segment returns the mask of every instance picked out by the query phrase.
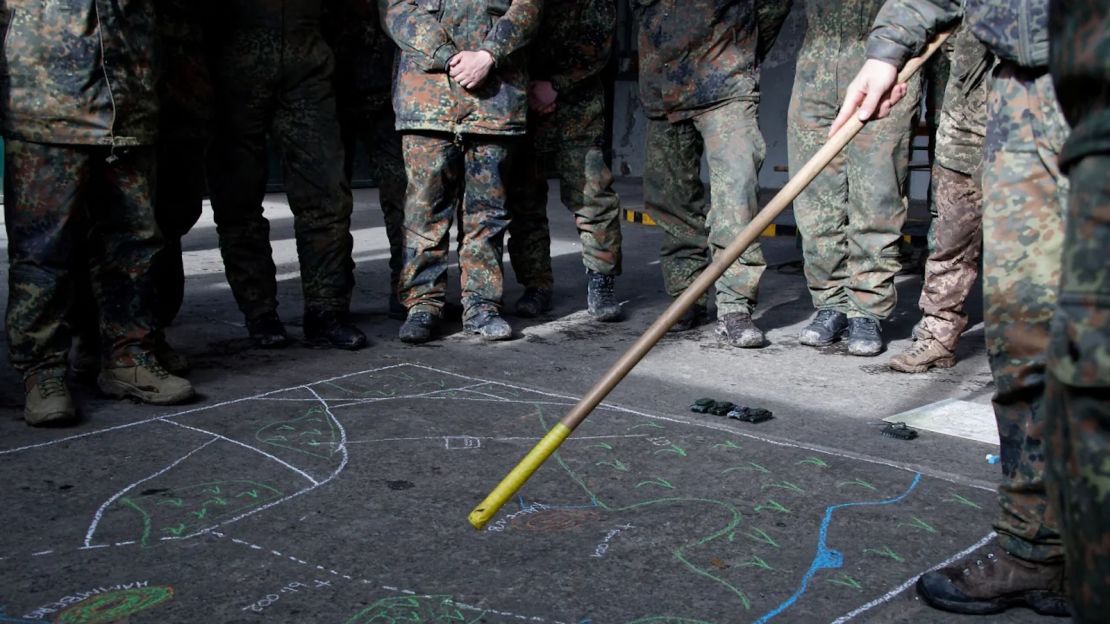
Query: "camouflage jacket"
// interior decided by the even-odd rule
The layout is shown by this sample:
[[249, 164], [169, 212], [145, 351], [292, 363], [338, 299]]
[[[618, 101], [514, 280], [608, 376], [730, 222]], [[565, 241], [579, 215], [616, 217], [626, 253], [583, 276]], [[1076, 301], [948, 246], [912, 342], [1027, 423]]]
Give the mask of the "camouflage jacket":
[[335, 77], [337, 94], [341, 100], [358, 99], [362, 104], [370, 106], [384, 106], [390, 103], [396, 46], [382, 28], [376, 0], [324, 0], [324, 34], [335, 55], [336, 64]]
[[1051, 25], [1052, 38], [1051, 55], [1051, 68], [1057, 95], [1066, 118], [1072, 126], [1072, 132], [1061, 156], [1061, 163], [1064, 168], [1086, 155], [1110, 153], [1110, 4], [1105, 0], [1074, 0], [1070, 2], [1054, 2], [1052, 6]]
[[160, 110], [160, 138], [164, 140], [184, 140], [205, 139], [209, 134], [213, 111], [213, 90], [206, 57], [205, 23], [210, 16], [210, 2], [206, 0], [156, 0], [158, 9], [159, 39], [161, 46], [160, 68], [161, 74], [158, 83]]
[[829, 54], [828, 45], [821, 45], [821, 42], [852, 42], [865, 40], [880, 9], [884, 4], [883, 0], [805, 0], [806, 30], [806, 48], [819, 50], [821, 55]]
[[121, 146], [152, 144], [157, 135], [156, 60], [156, 27], [153, 0], [8, 0], [0, 5], [0, 20], [4, 25], [3, 58], [0, 67], [0, 95], [4, 137], [43, 143]]
[[687, 118], [699, 112], [739, 99], [757, 100], [760, 41], [772, 41], [786, 16], [785, 12], [765, 12], [764, 15], [775, 16], [777, 24], [760, 25], [755, 0], [631, 0], [633, 11], [639, 21], [640, 97], [647, 116], [655, 119], [666, 117], [674, 121]]
[[[543, 0], [379, 0], [385, 28], [401, 50], [394, 83], [393, 98], [398, 130], [428, 130], [464, 134], [520, 135], [526, 132], [528, 74], [523, 50], [539, 28]], [[484, 83], [471, 92], [450, 79], [445, 65], [459, 51], [488, 50], [496, 65]]]
[[879, 13], [872, 30], [868, 45], [867, 57], [886, 61], [900, 67], [910, 58], [920, 52], [932, 35], [950, 25], [963, 15], [967, 26], [997, 57], [1027, 68], [1045, 68], [1048, 62], [1048, 0], [889, 0]]

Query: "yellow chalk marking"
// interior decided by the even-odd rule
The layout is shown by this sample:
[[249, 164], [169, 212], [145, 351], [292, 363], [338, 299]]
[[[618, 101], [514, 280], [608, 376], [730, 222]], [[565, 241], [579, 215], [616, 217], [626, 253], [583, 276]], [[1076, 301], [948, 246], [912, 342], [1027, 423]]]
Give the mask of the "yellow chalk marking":
[[523, 485], [540, 466], [553, 454], [572, 432], [570, 428], [558, 422], [512, 470], [500, 483], [468, 516], [468, 520], [475, 529], [481, 530], [497, 513], [501, 508]]

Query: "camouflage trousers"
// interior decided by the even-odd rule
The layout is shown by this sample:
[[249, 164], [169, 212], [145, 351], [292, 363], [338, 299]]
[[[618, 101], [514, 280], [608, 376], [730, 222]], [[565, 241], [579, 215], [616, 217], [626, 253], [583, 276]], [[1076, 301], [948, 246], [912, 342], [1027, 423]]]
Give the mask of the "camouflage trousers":
[[458, 211], [461, 219], [459, 251], [462, 302], [465, 320], [483, 310], [500, 310], [503, 287], [503, 242], [509, 219], [506, 196], [510, 161], [517, 139], [503, 136], [466, 135], [460, 140], [447, 132], [407, 132], [402, 135], [408, 186], [405, 202], [405, 253], [400, 285], [401, 302], [411, 311], [426, 311], [440, 317], [445, 300], [451, 226]]
[[978, 177], [951, 170], [935, 163], [932, 169], [932, 185], [936, 211], [929, 230], [930, 253], [925, 266], [925, 276], [919, 301], [924, 316], [915, 330], [915, 335], [932, 337], [952, 351], [968, 322], [964, 304], [976, 280], [982, 244], [982, 184]]
[[379, 203], [382, 210], [390, 254], [391, 291], [396, 294], [403, 262], [404, 234], [404, 204], [407, 181], [400, 133], [395, 130], [395, 117], [391, 103], [386, 97], [382, 102], [340, 101], [339, 119], [343, 143], [345, 147], [345, 172], [349, 183], [353, 172], [353, 166], [357, 150], [360, 144], [366, 149], [372, 174], [378, 184]]
[[[894, 278], [901, 267], [897, 254], [907, 209], [904, 191], [907, 174], [912, 121], [916, 114], [920, 85], [914, 80], [904, 100], [895, 107], [888, 118], [870, 124], [838, 155], [794, 202], [794, 216], [801, 235], [806, 279], [815, 309], [839, 310], [852, 317], [888, 318], [897, 302]], [[824, 144], [853, 74], [865, 59], [861, 45], [853, 53], [838, 57], [839, 66], [854, 68], [842, 73], [828, 67], [826, 56], [809, 54], [800, 57], [788, 114], [787, 142], [790, 171], [793, 176]]]
[[333, 86], [331, 53], [320, 38], [286, 44], [264, 32], [231, 39], [215, 64], [217, 104], [215, 137], [208, 161], [211, 198], [227, 278], [241, 311], [248, 320], [277, 309], [276, 269], [269, 240], [269, 222], [264, 218], [262, 204], [268, 175], [267, 135], [277, 143], [283, 161], [285, 189], [293, 215], [305, 309], [319, 311], [347, 311], [354, 284], [350, 220], [352, 209], [351, 191], [343, 170], [343, 148], [339, 132]]
[[204, 162], [207, 140], [190, 140], [186, 141], [162, 141], [157, 145], [158, 176], [155, 200], [155, 217], [164, 239], [164, 248], [155, 255], [151, 268], [151, 280], [153, 291], [153, 310], [155, 327], [162, 329], [172, 324], [183, 303], [185, 280], [181, 240], [200, 219], [206, 184]]
[[1049, 327], [1056, 305], [1064, 230], [1064, 209], [1068, 187], [1056, 161], [1068, 133], [1049, 75], [1034, 74], [1003, 61], [995, 70], [990, 89], [984, 174], [983, 258], [984, 316], [988, 357], [996, 387], [993, 403], [1000, 437], [1002, 482], [999, 488], [1000, 513], [994, 525], [1002, 547], [1018, 557], [1035, 561], [1058, 560], [1063, 554], [1055, 514], [1047, 499], [1044, 482], [1045, 438], [1044, 398]]
[[[37, 373], [66, 371], [72, 335], [67, 316], [75, 300], [76, 282], [86, 270], [91, 272], [92, 288], [99, 312], [99, 332], [106, 367], [131, 367], [146, 351], [145, 342], [153, 327], [150, 309], [150, 265], [162, 244], [153, 209], [155, 150], [151, 146], [112, 150], [106, 147], [44, 144], [5, 140], [5, 222], [9, 244], [9, 297], [6, 320], [10, 357], [14, 368], [26, 377]], [[79, 251], [87, 246], [87, 257]]]
[[1094, 155], [1082, 159], [1069, 169], [1070, 189], [1058, 305], [1051, 326], [1046, 414], [1048, 443], [1047, 468], [1049, 491], [1057, 511], [1066, 553], [1070, 594], [1077, 622], [1102, 623], [1110, 611], [1110, 541], [1106, 534], [1110, 525], [1110, 321], [1110, 277], [1106, 257], [1110, 242], [1110, 155]]
[[[670, 296], [678, 297], [710, 263], [712, 256], [728, 246], [758, 211], [758, 172], [765, 155], [765, 144], [757, 123], [758, 103], [750, 101], [735, 101], [676, 123], [663, 119], [649, 119], [644, 180], [645, 208], [664, 231], [661, 260], [665, 288]], [[766, 267], [760, 244], [755, 243], [716, 282], [716, 301], [719, 314], [752, 312], [757, 302], [759, 281]], [[703, 152], [708, 157], [712, 202], [707, 206], [705, 188], [700, 176], [700, 165]]]
[[[621, 271], [621, 236], [619, 198], [612, 188], [614, 177], [606, 164], [600, 147], [586, 143], [559, 145], [553, 153], [555, 169], [560, 180], [560, 196], [563, 204], [573, 212], [582, 248], [582, 259], [586, 269], [606, 275], [619, 275]], [[510, 210], [512, 217], [509, 227], [508, 253], [518, 282], [526, 287], [553, 288], [553, 276], [550, 250], [551, 242], [547, 210], [548, 184], [541, 156], [529, 145], [525, 145], [513, 159], [519, 163], [510, 186]]]

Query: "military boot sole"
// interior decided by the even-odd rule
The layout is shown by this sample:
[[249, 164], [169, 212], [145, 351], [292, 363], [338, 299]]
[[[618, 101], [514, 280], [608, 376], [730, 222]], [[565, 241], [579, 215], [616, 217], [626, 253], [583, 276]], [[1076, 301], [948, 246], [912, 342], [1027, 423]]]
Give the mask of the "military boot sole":
[[799, 343], [806, 346], [819, 347], [829, 346], [843, 339], [847, 332], [847, 327], [845, 329], [835, 334], [830, 338], [826, 339], [822, 339], [819, 333], [807, 330], [803, 330], [799, 335]]
[[919, 578], [916, 585], [917, 592], [929, 606], [948, 612], [969, 615], [988, 615], [997, 614], [1016, 607], [1026, 607], [1041, 615], [1064, 617], [1072, 614], [1066, 597], [1059, 593], [1046, 590], [1033, 590], [1003, 595], [990, 600], [954, 600], [942, 598], [931, 593], [927, 583], [923, 582], [923, 578]]
[[24, 410], [24, 419], [27, 425], [37, 427], [46, 427], [68, 423], [76, 420], [76, 410], [72, 405], [67, 408], [46, 412], [34, 413]]
[[891, 369], [900, 372], [913, 374], [916, 373], [924, 373], [933, 368], [946, 369], [954, 367], [956, 363], [955, 357], [944, 357], [921, 364], [913, 364], [905, 363], [892, 359], [888, 364]]
[[105, 394], [114, 398], [134, 398], [146, 403], [156, 405], [173, 405], [185, 402], [195, 397], [195, 390], [191, 387], [185, 388], [175, 393], [169, 394], [149, 390], [120, 380], [107, 377], [102, 373], [97, 381], [98, 388]]
[[872, 342], [862, 343], [852, 343], [849, 339], [848, 352], [851, 355], [861, 357], [873, 357], [879, 355], [884, 351], [884, 347], [881, 342], [877, 343]]
[[619, 306], [614, 309], [590, 310], [588, 308], [587, 313], [596, 320], [603, 322], [618, 322], [623, 321], [625, 317], [622, 309]]

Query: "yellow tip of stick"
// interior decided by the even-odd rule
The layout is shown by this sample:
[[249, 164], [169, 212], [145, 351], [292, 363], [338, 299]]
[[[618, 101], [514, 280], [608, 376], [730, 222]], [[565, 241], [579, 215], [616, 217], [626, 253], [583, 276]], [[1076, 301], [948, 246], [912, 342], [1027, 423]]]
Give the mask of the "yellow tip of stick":
[[468, 516], [468, 521], [477, 530], [483, 529], [509, 499], [513, 497], [534, 472], [553, 454], [572, 432], [572, 429], [559, 422], [547, 433], [498, 485]]

